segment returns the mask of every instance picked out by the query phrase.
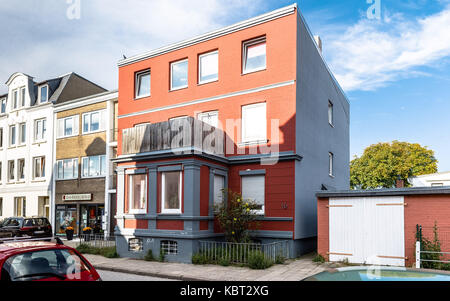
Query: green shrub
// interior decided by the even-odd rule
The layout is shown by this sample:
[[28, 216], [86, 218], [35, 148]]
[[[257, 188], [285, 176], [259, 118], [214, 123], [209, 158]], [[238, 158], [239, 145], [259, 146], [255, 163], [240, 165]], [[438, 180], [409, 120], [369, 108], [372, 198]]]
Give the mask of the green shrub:
[[320, 254], [318, 254], [313, 258], [313, 262], [320, 263], [324, 263], [326, 261], [324, 257]]
[[230, 265], [230, 260], [227, 258], [220, 258], [218, 262], [219, 265], [226, 267]]
[[107, 258], [118, 258], [120, 257], [117, 252], [115, 247], [109, 247], [107, 248], [100, 248], [100, 250], [99, 254]]
[[209, 264], [210, 262], [206, 256], [202, 253], [196, 253], [192, 255], [192, 263], [196, 265], [202, 265]]
[[284, 264], [286, 260], [286, 258], [285, 257], [281, 255], [277, 255], [275, 261], [276, 264]]
[[164, 250], [162, 248], [160, 249], [159, 260], [160, 262], [164, 262], [165, 260], [165, 255], [166, 255]]
[[80, 253], [85, 254], [100, 255], [107, 258], [119, 258], [119, 256], [116, 250], [116, 247], [110, 247], [98, 248], [90, 246], [86, 244], [81, 244], [76, 248]]
[[155, 259], [153, 255], [153, 253], [151, 249], [150, 249], [144, 257], [144, 260], [147, 261], [154, 261]]
[[260, 251], [254, 251], [249, 254], [248, 259], [248, 266], [252, 269], [258, 269], [256, 270], [266, 269], [272, 266], [274, 262], [270, 260], [265, 258], [264, 254]]

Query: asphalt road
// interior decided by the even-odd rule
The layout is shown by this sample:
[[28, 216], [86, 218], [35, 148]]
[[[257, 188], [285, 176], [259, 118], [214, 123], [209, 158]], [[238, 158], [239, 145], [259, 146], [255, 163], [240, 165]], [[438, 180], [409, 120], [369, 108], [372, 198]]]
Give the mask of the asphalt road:
[[97, 270], [97, 271], [100, 275], [103, 281], [175, 281], [173, 280], [172, 280], [161, 278], [146, 276], [145, 276], [130, 274], [115, 272], [101, 270]]

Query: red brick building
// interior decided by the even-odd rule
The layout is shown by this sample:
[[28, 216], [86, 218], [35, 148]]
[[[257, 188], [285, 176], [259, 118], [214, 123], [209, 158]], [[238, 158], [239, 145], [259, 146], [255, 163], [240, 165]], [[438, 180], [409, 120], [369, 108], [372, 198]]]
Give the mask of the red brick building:
[[316, 202], [314, 192], [324, 187], [347, 189], [349, 181], [349, 103], [327, 66], [315, 41], [296, 5], [292, 5], [209, 33], [137, 56], [119, 61], [119, 120], [117, 202], [117, 236], [118, 250], [121, 255], [139, 257], [150, 248], [157, 255], [162, 247], [168, 255], [168, 260], [189, 262], [192, 254], [198, 249], [198, 241], [223, 239], [214, 222], [213, 204], [221, 201], [221, 189], [226, 188], [242, 193], [244, 198], [255, 200], [260, 206], [260, 228], [252, 234], [262, 242], [289, 240], [292, 257], [314, 249], [316, 238]]

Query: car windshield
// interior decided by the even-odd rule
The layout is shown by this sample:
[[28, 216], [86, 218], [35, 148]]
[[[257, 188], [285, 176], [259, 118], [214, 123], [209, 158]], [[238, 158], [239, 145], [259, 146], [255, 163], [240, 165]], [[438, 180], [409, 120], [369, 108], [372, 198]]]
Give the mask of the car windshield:
[[63, 249], [53, 249], [55, 250], [38, 251], [21, 254], [10, 257], [5, 263], [2, 270], [2, 280], [17, 281], [26, 281], [50, 278], [54, 278], [74, 280], [81, 279], [81, 273], [90, 270], [86, 264], [74, 251]]

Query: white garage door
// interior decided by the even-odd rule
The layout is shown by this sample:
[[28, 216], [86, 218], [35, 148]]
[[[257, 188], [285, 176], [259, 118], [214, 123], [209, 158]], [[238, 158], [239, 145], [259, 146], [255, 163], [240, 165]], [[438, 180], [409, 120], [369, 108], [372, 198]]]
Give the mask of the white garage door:
[[330, 261], [341, 261], [347, 259], [350, 263], [400, 266], [405, 266], [404, 225], [404, 197], [369, 197], [359, 198], [340, 198], [330, 199], [329, 204], [329, 219]]

